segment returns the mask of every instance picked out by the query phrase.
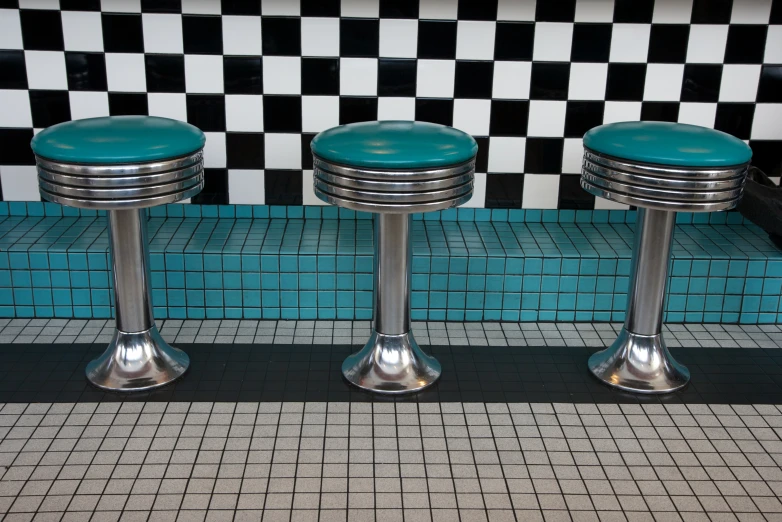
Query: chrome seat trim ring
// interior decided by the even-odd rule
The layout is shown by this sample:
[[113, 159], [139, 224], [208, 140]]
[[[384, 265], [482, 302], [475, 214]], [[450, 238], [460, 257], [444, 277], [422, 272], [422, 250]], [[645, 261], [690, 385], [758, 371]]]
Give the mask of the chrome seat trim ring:
[[740, 187], [744, 184], [745, 178], [743, 174], [732, 178], [719, 180], [701, 179], [663, 178], [612, 170], [591, 162], [585, 158], [582, 163], [583, 170], [600, 177], [614, 181], [657, 188], [688, 191], [711, 191], [728, 190]]
[[597, 186], [591, 184], [582, 177], [580, 181], [582, 188], [594, 196], [628, 205], [659, 210], [679, 212], [707, 212], [729, 210], [736, 207], [740, 200], [736, 199], [716, 202], [700, 203], [667, 201], [635, 196], [629, 196], [609, 191]]
[[188, 178], [199, 173], [203, 170], [203, 161], [182, 169], [158, 173], [129, 176], [79, 176], [64, 174], [57, 172], [51, 172], [40, 167], [38, 169], [39, 179], [66, 186], [91, 188], [92, 187], [105, 188], [126, 188], [148, 186], [177, 181]]
[[322, 191], [338, 197], [343, 197], [351, 200], [375, 203], [400, 204], [423, 203], [457, 198], [473, 190], [473, 183], [470, 181], [460, 186], [443, 190], [422, 192], [398, 193], [400, 192], [380, 192], [360, 191], [344, 188], [329, 184], [315, 177], [314, 185]]
[[49, 172], [80, 176], [134, 176], [164, 172], [182, 169], [203, 161], [203, 148], [187, 155], [162, 161], [142, 163], [120, 164], [113, 165], [109, 164], [84, 164], [56, 162], [40, 156], [36, 156], [37, 166]]
[[186, 199], [196, 195], [201, 191], [204, 185], [204, 181], [202, 181], [189, 189], [169, 194], [152, 197], [128, 199], [102, 200], [76, 198], [50, 193], [39, 187], [39, 192], [44, 199], [55, 203], [78, 208], [101, 210], [118, 210], [146, 208], [172, 203]]
[[434, 190], [440, 190], [450, 188], [464, 184], [474, 179], [474, 175], [470, 172], [468, 172], [451, 177], [428, 181], [380, 181], [354, 178], [335, 174], [316, 167], [314, 170], [315, 177], [329, 184], [346, 188], [360, 190], [366, 190], [374, 192], [424, 192]]
[[710, 200], [715, 201], [720, 201], [732, 199], [737, 199], [742, 193], [743, 187], [724, 191], [680, 191], [663, 188], [653, 188], [623, 183], [594, 175], [586, 171], [582, 172], [582, 178], [594, 185], [603, 187], [603, 189], [630, 196], [635, 196], [648, 197], [662, 200], [686, 202], [697, 202]]
[[48, 193], [77, 198], [96, 200], [133, 199], [158, 196], [187, 190], [202, 182], [204, 178], [203, 171], [196, 174], [186, 179], [170, 183], [140, 187], [93, 188], [74, 187], [53, 183], [43, 180], [39, 180], [40, 188]]
[[446, 178], [469, 172], [474, 172], [475, 164], [475, 158], [463, 163], [447, 167], [432, 169], [416, 169], [408, 170], [402, 169], [396, 170], [392, 169], [384, 170], [354, 167], [329, 162], [313, 154], [313, 167], [335, 174], [353, 178], [393, 182], [398, 181], [404, 182], [411, 181], [426, 181]]
[[353, 200], [342, 197], [339, 197], [323, 192], [316, 186], [312, 188], [318, 198], [327, 203], [357, 211], [376, 213], [407, 213], [428, 212], [448, 209], [459, 206], [467, 202], [472, 196], [472, 191], [454, 199], [422, 203], [407, 203], [395, 204], [375, 203]]
[[749, 164], [738, 165], [722, 169], [712, 169], [708, 167], [699, 167], [685, 168], [643, 163], [630, 163], [625, 160], [605, 155], [585, 147], [584, 159], [604, 167], [608, 170], [664, 178], [680, 178], [688, 180], [697, 179], [722, 180], [744, 175]]

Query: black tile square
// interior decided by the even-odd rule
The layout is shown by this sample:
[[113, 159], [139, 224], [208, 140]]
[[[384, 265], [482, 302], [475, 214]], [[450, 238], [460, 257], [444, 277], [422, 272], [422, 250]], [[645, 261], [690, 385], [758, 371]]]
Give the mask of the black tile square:
[[70, 104], [68, 91], [58, 90], [31, 90], [29, 93], [33, 126], [36, 128], [45, 128], [60, 123], [71, 120]]
[[755, 107], [755, 103], [718, 103], [716, 111], [716, 115], [714, 128], [732, 135], [740, 139], [749, 139], [754, 118]]
[[148, 115], [148, 102], [147, 95], [143, 93], [108, 93], [109, 103], [109, 111], [111, 116], [136, 115]]
[[225, 94], [262, 94], [263, 90], [262, 61], [262, 57], [235, 57], [223, 56], [224, 82]]
[[311, 148], [311, 142], [317, 133], [302, 133], [301, 138], [301, 148], [302, 164], [302, 168], [308, 170], [313, 170], [313, 160]]
[[60, 11], [52, 10], [23, 9], [19, 11], [20, 17], [22, 37], [25, 50], [63, 51], [64, 47], [62, 23]]
[[339, 58], [302, 58], [301, 72], [302, 78], [302, 94], [309, 95], [338, 95], [340, 87], [340, 65]]
[[692, 10], [691, 23], [696, 24], [729, 24], [731, 16], [733, 0], [694, 0]]
[[301, 132], [302, 109], [300, 96], [276, 95], [265, 95], [263, 98], [264, 120], [264, 130], [267, 132]]
[[28, 87], [25, 57], [24, 51], [18, 50], [0, 50], [0, 89], [25, 89]]
[[776, 177], [782, 175], [782, 160], [778, 151], [782, 150], [782, 140], [761, 140], [757, 141], [753, 140], [749, 144], [753, 152], [751, 163], [768, 175]]
[[303, 198], [302, 196], [303, 176], [301, 171], [291, 170], [265, 170], [264, 175], [265, 201], [266, 205], [301, 205]]
[[264, 137], [263, 133], [246, 133], [228, 132], [226, 135], [226, 149], [227, 167], [230, 169], [264, 169]]
[[182, 15], [183, 46], [185, 54], [222, 54], [223, 49], [222, 21], [220, 16], [192, 15]]
[[585, 133], [596, 126], [602, 125], [604, 116], [604, 102], [600, 101], [567, 101], [565, 125], [565, 137], [570, 138], [582, 138]]
[[212, 205], [225, 204], [229, 204], [228, 191], [228, 174], [227, 169], [204, 168], [204, 187], [200, 193], [190, 199], [192, 204], [207, 204]]
[[142, 18], [141, 14], [116, 14], [102, 13], [101, 17], [102, 23], [103, 40], [105, 52], [143, 53], [144, 49]]
[[653, 63], [684, 63], [686, 59], [689, 35], [689, 25], [683, 24], [653, 24], [651, 28], [648, 56], [648, 62]]
[[456, 61], [455, 74], [454, 98], [471, 98], [490, 99], [492, 95], [493, 73], [494, 63], [490, 61]]
[[415, 120], [441, 124], [441, 125], [452, 126], [453, 122], [453, 116], [454, 104], [453, 99], [437, 99], [417, 98], [415, 104]]
[[185, 74], [184, 55], [147, 54], [145, 57], [145, 67], [147, 90], [150, 92], [160, 92], [185, 93]]
[[378, 97], [340, 97], [339, 106], [339, 124], [341, 125], [363, 121], [373, 121], [377, 120], [378, 106]]
[[141, 0], [141, 6], [142, 12], [153, 13], [181, 13], [182, 9], [181, 0]]
[[339, 17], [341, 13], [341, 0], [301, 0], [301, 16], [310, 17]]
[[18, 9], [19, 7], [18, 0], [0, 0], [0, 8], [11, 9]]
[[569, 86], [570, 64], [566, 63], [540, 62], [533, 62], [531, 70], [530, 95], [530, 99], [557, 100], [566, 100], [568, 95]]
[[243, 0], [221, 0], [221, 13], [224, 15], [248, 15], [261, 16], [261, 3], [259, 2]]
[[652, 23], [654, 7], [654, 0], [616, 0], [614, 7], [614, 23]]
[[105, 91], [108, 89], [107, 84], [107, 77], [105, 61], [105, 55], [102, 53], [83, 53], [67, 52], [65, 54], [66, 70], [68, 82], [68, 89], [74, 91]]
[[782, 65], [765, 65], [762, 67], [757, 96], [757, 102], [762, 103], [782, 103]]
[[455, 59], [457, 38], [457, 21], [444, 21], [422, 20], [418, 24], [418, 33], [417, 54], [418, 58], [429, 59]]
[[724, 63], [735, 64], [758, 64], [763, 62], [766, 42], [766, 38], [768, 26], [764, 25], [729, 25], [728, 34]]
[[495, 60], [505, 60], [528, 61], [532, 59], [534, 43], [534, 38], [535, 24], [530, 22], [498, 22], [496, 26], [494, 56]]
[[529, 101], [525, 100], [521, 101], [511, 100], [492, 100], [491, 105], [490, 127], [489, 134], [492, 136], [526, 136], [527, 130], [529, 107]]
[[714, 102], [718, 101], [722, 72], [722, 65], [718, 64], [687, 64], [684, 69], [681, 100], [685, 102]]
[[524, 172], [538, 174], [556, 174], [561, 173], [564, 142], [564, 138], [526, 138], [525, 163]]
[[301, 56], [301, 27], [300, 18], [296, 17], [264, 17], [262, 20], [262, 46], [264, 55], [276, 55], [297, 56]]
[[642, 102], [641, 119], [643, 121], [654, 121], [677, 122], [678, 118], [680, 104], [677, 102]]
[[60, 9], [66, 11], [100, 11], [101, 7], [100, 0], [60, 0]]
[[782, 1], [778, 0], [772, 0], [772, 6], [770, 14], [770, 18], [769, 23], [772, 24], [782, 24]]
[[344, 18], [340, 20], [340, 56], [345, 57], [377, 57], [379, 52], [379, 20], [373, 19], [360, 19]]
[[642, 101], [645, 84], [646, 64], [641, 63], [637, 64], [633, 63], [609, 63], [606, 90], [606, 100], [615, 101]]
[[536, 5], [535, 20], [542, 22], [573, 22], [575, 18], [576, 0], [558, 0], [554, 1], [548, 0], [537, 0]]
[[498, 7], [498, 0], [458, 0], [458, 13], [457, 15], [459, 20], [476, 20], [493, 21], [497, 19]]
[[378, 60], [378, 96], [399, 96], [414, 97], [416, 92], [417, 62], [415, 59], [399, 59], [386, 58]]
[[226, 130], [226, 126], [225, 95], [191, 94], [186, 95], [187, 117], [188, 123], [194, 125], [205, 132], [222, 132]]
[[488, 171], [488, 161], [489, 141], [489, 137], [481, 137], [473, 136], [478, 146], [478, 151], [476, 157], [476, 172], [480, 172], [485, 173]]
[[33, 129], [0, 128], [0, 143], [3, 143], [0, 147], [0, 164], [5, 165], [35, 165], [34, 156], [30, 147], [30, 142], [33, 137]]
[[419, 0], [380, 0], [379, 13], [381, 18], [413, 19], [417, 19], [419, 15]]
[[571, 61], [576, 62], [608, 62], [610, 54], [610, 50], [612, 34], [612, 24], [582, 23], [576, 23], [574, 26], [571, 53]]
[[558, 205], [558, 209], [567, 210], [590, 210], [594, 209], [595, 197], [584, 190], [580, 185], [580, 174], [562, 174], [559, 179]]
[[506, 208], [521, 209], [523, 186], [524, 174], [496, 174], [488, 173], [486, 179], [485, 208]]

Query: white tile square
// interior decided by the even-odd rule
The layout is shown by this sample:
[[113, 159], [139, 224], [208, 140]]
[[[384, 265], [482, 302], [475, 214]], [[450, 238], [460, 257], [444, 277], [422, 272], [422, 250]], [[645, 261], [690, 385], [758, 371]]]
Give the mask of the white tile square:
[[108, 90], [119, 92], [146, 92], [146, 80], [144, 55], [140, 54], [118, 53], [106, 53], [105, 58]]
[[627, 205], [603, 198], [599, 197], [595, 197], [595, 210], [628, 210], [630, 207]]
[[455, 99], [454, 105], [453, 127], [463, 131], [474, 136], [488, 136], [489, 132], [491, 105], [491, 100], [465, 99]]
[[486, 194], [487, 174], [485, 173], [474, 173], [473, 194], [470, 200], [460, 206], [470, 208], [485, 208], [485, 202]]
[[612, 36], [609, 59], [612, 62], [634, 62], [643, 63], [647, 61], [651, 26], [648, 24], [613, 24]]
[[772, 4], [772, 0], [733, 0], [730, 24], [766, 24], [769, 22]]
[[301, 38], [302, 56], [338, 57], [340, 48], [340, 39], [339, 18], [315, 18], [303, 17], [301, 20]]
[[536, 0], [499, 0], [498, 4], [497, 21], [535, 21], [536, 4]]
[[378, 120], [400, 120], [415, 121], [415, 98], [397, 97], [380, 97], [378, 100]]
[[533, 58], [534, 61], [569, 61], [571, 54], [573, 27], [573, 23], [561, 23], [539, 22], [535, 27]]
[[648, 64], [645, 78], [644, 101], [680, 101], [684, 64]]
[[303, 205], [319, 205], [324, 206], [328, 204], [317, 197], [314, 192], [313, 187], [314, 175], [313, 170], [302, 170], [302, 185]]
[[226, 168], [226, 134], [223, 132], [205, 132], [206, 141], [204, 149], [204, 164], [205, 168]]
[[751, 135], [751, 139], [756, 139], [779, 140], [782, 135], [782, 104], [768, 104], [762, 103], [756, 105], [755, 113], [752, 126]]
[[270, 133], [265, 133], [264, 137], [265, 143], [265, 167], [268, 169], [301, 169], [301, 134]]
[[418, 20], [390, 19], [381, 19], [379, 23], [379, 57], [417, 58], [418, 26]]
[[226, 95], [225, 99], [226, 105], [226, 130], [232, 132], [263, 132], [263, 97], [255, 95]]
[[576, 0], [575, 22], [613, 23], [614, 0]]
[[419, 13], [419, 19], [446, 19], [453, 20], [457, 19], [458, 11], [458, 0], [420, 0]]
[[168, 14], [144, 13], [142, 16], [143, 34], [145, 53], [166, 53], [179, 54], [183, 53], [182, 17], [178, 14]]
[[0, 127], [16, 127], [29, 128], [33, 126], [32, 121], [29, 94], [27, 90], [14, 90], [0, 89]]
[[777, 64], [782, 63], [782, 25], [772, 25], [768, 27], [764, 62], [767, 63]]
[[223, 46], [225, 55], [246, 55], [257, 56], [262, 55], [262, 43], [261, 18], [252, 16], [222, 16]]
[[220, 2], [213, 0], [182, 0], [182, 14], [221, 15], [221, 7]]
[[501, 61], [495, 61], [494, 65], [493, 88], [492, 97], [496, 99], [528, 99], [530, 86], [531, 72], [531, 62]]
[[302, 96], [302, 128], [303, 132], [319, 132], [339, 125], [339, 96]]
[[28, 83], [28, 88], [33, 89], [40, 89], [63, 90], [67, 90], [67, 75], [65, 65], [64, 53], [56, 51], [24, 51]]
[[679, 109], [678, 122], [712, 128], [714, 127], [717, 107], [717, 103], [681, 103]]
[[545, 174], [525, 174], [522, 195], [522, 208], [543, 209], [556, 209], [558, 205], [559, 185], [559, 175]]
[[723, 63], [728, 35], [728, 25], [717, 25], [695, 24], [690, 26], [690, 30], [686, 60], [689, 63]]
[[300, 4], [299, 0], [261, 0], [261, 12], [263, 16], [300, 16]]
[[3, 199], [6, 201], [41, 201], [38, 184], [37, 170], [35, 166], [5, 166], [0, 166], [0, 183], [2, 186]]
[[252, 204], [263, 205], [265, 202], [265, 195], [264, 170], [228, 169], [228, 191], [230, 204]]
[[653, 23], [668, 24], [687, 24], [691, 22], [693, 0], [655, 0], [653, 15]]
[[[719, 97], [719, 102], [755, 102], [761, 69], [761, 65], [726, 64], [723, 67]], [[756, 107], [755, 115], [757, 116], [758, 111]]]
[[563, 137], [565, 122], [567, 102], [563, 101], [539, 100], [531, 100], [529, 110], [528, 132], [527, 135], [533, 137]]
[[185, 55], [185, 76], [186, 92], [191, 93], [224, 93], [223, 68], [223, 57], [210, 55]]
[[101, 12], [140, 13], [141, 9], [140, 0], [101, 0]]
[[417, 67], [417, 76], [416, 97], [436, 97], [451, 98], [454, 94], [455, 72], [455, 60], [431, 60], [419, 59]]
[[108, 92], [97, 92], [69, 91], [69, 101], [71, 116], [72, 120], [97, 117], [109, 116]]
[[51, 10], [55, 10], [60, 9], [59, 0], [19, 0], [19, 7], [22, 9], [28, 9]]
[[371, 18], [379, 18], [379, 0], [341, 0], [341, 16], [344, 17]]
[[186, 95], [183, 93], [147, 93], [149, 116], [156, 116], [165, 117], [181, 121], [187, 121]]
[[572, 174], [580, 174], [584, 151], [582, 138], [568, 138], [564, 140], [563, 151], [563, 155], [562, 172]]
[[23, 49], [23, 43], [21, 31], [21, 25], [20, 21], [19, 10], [15, 9], [0, 9], [0, 48], [5, 49]]
[[263, 56], [263, 92], [266, 94], [301, 94], [301, 57], [277, 56]]
[[[103, 52], [103, 40], [101, 16], [100, 12], [62, 11], [61, 13], [64, 43], [64, 50], [69, 51], [98, 52]], [[2, 26], [2, 14], [0, 14], [0, 26]]]
[[496, 28], [496, 23], [487, 21], [464, 21], [460, 20], [457, 25], [457, 38], [456, 59], [479, 60], [492, 60], [494, 57], [494, 48]]
[[568, 100], [605, 100], [608, 65], [605, 63], [572, 63], [570, 69]]
[[489, 137], [488, 173], [524, 173], [525, 154], [526, 138], [522, 137]]
[[624, 102], [606, 101], [604, 108], [604, 113], [603, 124], [630, 121], [639, 121], [641, 116], [642, 104], [641, 102]]
[[340, 95], [346, 95], [373, 96], [377, 94], [378, 60], [373, 58], [340, 58]]

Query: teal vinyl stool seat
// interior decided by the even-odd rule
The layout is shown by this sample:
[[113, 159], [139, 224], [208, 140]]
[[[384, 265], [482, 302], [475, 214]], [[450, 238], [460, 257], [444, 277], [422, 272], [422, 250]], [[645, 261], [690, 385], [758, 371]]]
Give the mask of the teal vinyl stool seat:
[[584, 156], [582, 166], [581, 187], [595, 196], [638, 207], [631, 272], [629, 280], [627, 313], [623, 328], [612, 346], [593, 355], [587, 363], [592, 374], [607, 384], [624, 390], [641, 393], [667, 393], [682, 388], [690, 381], [689, 370], [670, 355], [662, 336], [662, 320], [676, 211], [707, 212], [732, 209], [740, 202], [752, 151], [743, 141], [719, 131], [686, 124], [655, 122], [625, 122], [605, 125], [589, 130], [583, 138]]
[[204, 185], [203, 163], [204, 133], [191, 125], [171, 119], [142, 116], [92, 118], [62, 123], [45, 129], [33, 138], [31, 145], [36, 158], [40, 193], [43, 199], [73, 207], [107, 211], [109, 241], [112, 264], [116, 319], [115, 335], [105, 352], [87, 365], [86, 374], [89, 381], [102, 389], [124, 392], [146, 390], [164, 385], [182, 376], [189, 366], [189, 358], [184, 352], [168, 345], [160, 335], [154, 321], [150, 287], [146, 208], [179, 201], [196, 195]]
[[472, 197], [477, 144], [471, 136], [453, 128], [430, 123], [406, 121], [382, 121], [350, 124], [320, 132], [311, 142], [314, 170], [313, 189], [318, 198], [328, 203], [349, 209], [374, 213], [375, 242], [373, 326], [370, 338], [362, 350], [348, 357], [342, 364], [343, 376], [352, 384], [366, 390], [386, 394], [401, 394], [419, 391], [433, 384], [441, 375], [441, 366], [436, 359], [424, 353], [417, 344], [410, 329], [410, 302], [412, 255], [412, 213], [447, 209], [466, 203]]

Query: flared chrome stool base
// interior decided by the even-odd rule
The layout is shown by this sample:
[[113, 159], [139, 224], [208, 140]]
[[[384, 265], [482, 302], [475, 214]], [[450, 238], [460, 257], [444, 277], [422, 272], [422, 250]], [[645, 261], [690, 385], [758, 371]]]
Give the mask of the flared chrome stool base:
[[112, 340], [104, 353], [87, 365], [86, 376], [91, 383], [100, 388], [112, 391], [144, 391], [160, 387], [170, 383], [183, 376], [189, 367], [190, 357], [181, 350], [167, 344], [159, 333], [157, 328], [154, 326], [146, 331], [131, 333], [116, 330]]
[[442, 369], [440, 363], [434, 358], [424, 353], [415, 340], [412, 332], [399, 335], [388, 335], [373, 331], [369, 340], [362, 350], [351, 355], [343, 361], [342, 370], [345, 379], [352, 384], [365, 390], [387, 394], [402, 394], [420, 391], [434, 384], [440, 376]]

